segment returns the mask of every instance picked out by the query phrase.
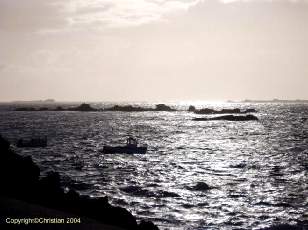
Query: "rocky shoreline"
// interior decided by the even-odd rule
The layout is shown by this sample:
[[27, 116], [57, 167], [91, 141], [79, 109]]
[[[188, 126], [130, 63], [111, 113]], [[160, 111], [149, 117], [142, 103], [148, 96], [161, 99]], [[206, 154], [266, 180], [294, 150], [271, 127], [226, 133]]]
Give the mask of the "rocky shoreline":
[[121, 105], [115, 105], [111, 107], [103, 109], [99, 109], [93, 108], [90, 104], [84, 103], [80, 105], [75, 107], [64, 108], [60, 106], [59, 106], [55, 108], [41, 107], [37, 108], [33, 107], [21, 107], [15, 108], [15, 111], [72, 111], [93, 112], [100, 112], [109, 111], [130, 112], [139, 112], [156, 111], [160, 111], [171, 112], [176, 111], [176, 110], [164, 104], [159, 104], [155, 105], [155, 108], [148, 108], [136, 106], [128, 105], [119, 106]]
[[[98, 109], [93, 107], [89, 104], [83, 103], [78, 106], [65, 108], [61, 106], [53, 107], [28, 107], [30, 106], [24, 107], [18, 107], [13, 110], [18, 111], [70, 111], [93, 112], [104, 112], [108, 111], [129, 112], [173, 112], [180, 111], [173, 108], [165, 104], [156, 104], [154, 108], [143, 107], [130, 105], [114, 105], [114, 106], [102, 109]], [[197, 109], [191, 105], [186, 111], [195, 113], [196, 114], [203, 114], [207, 115], [220, 114], [242, 114], [255, 113], [258, 112], [254, 109], [249, 108], [245, 110], [242, 110], [238, 108], [217, 110], [208, 108]]]
[[[113, 206], [109, 203], [107, 197], [97, 198], [91, 198], [87, 196], [82, 196], [72, 189], [65, 193], [61, 185], [61, 178], [58, 172], [51, 172], [45, 177], [40, 178], [40, 168], [33, 162], [31, 157], [24, 157], [17, 154], [10, 148], [10, 143], [0, 136], [0, 178], [1, 184], [0, 197], [5, 197], [41, 207], [43, 207], [77, 216], [93, 219], [99, 223], [117, 227], [129, 230], [159, 230], [152, 222], [143, 220], [139, 224], [135, 217], [128, 211], [124, 208]], [[0, 225], [5, 226], [4, 220], [8, 214], [12, 215], [12, 213], [4, 213], [5, 207], [0, 207], [2, 211], [0, 215], [1, 220]], [[21, 212], [30, 215], [31, 209], [26, 209]], [[12, 211], [14, 206], [6, 210]], [[13, 212], [14, 217], [19, 215]], [[25, 216], [19, 216], [21, 219]]]

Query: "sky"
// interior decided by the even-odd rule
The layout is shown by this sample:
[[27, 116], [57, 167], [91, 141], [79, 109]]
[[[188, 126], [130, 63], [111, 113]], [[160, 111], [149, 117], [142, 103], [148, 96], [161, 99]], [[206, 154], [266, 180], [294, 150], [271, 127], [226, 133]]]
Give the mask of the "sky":
[[149, 101], [216, 100], [271, 99], [308, 99], [308, 0], [65, 0], [0, 0], [0, 101], [23, 100], [33, 100], [51, 98], [61, 101]]

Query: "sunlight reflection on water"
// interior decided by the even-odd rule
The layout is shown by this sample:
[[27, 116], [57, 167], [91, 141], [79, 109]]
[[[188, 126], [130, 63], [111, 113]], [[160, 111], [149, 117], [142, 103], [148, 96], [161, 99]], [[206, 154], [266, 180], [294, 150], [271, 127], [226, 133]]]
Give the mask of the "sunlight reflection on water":
[[[71, 185], [75, 182], [76, 189], [83, 194], [94, 196], [109, 196], [112, 203], [126, 207], [139, 217], [149, 218], [164, 228], [187, 229], [208, 226], [208, 229], [229, 229], [235, 227], [239, 229], [248, 229], [267, 226], [273, 223], [290, 222], [303, 219], [307, 201], [307, 149], [308, 143], [307, 124], [302, 119], [308, 111], [308, 107], [303, 105], [221, 104], [213, 103], [205, 105], [199, 104], [195, 106], [220, 109], [228, 107], [255, 108], [259, 111], [256, 115], [260, 118], [260, 122], [225, 122], [221, 121], [195, 122], [190, 119], [198, 116], [185, 111], [175, 112], [140, 112], [136, 113], [104, 112], [83, 113], [77, 112], [0, 112], [0, 132], [12, 140], [22, 137], [28, 137], [39, 134], [48, 136], [49, 146], [45, 149], [28, 150], [18, 149], [22, 154], [30, 154], [43, 170], [56, 169], [63, 175], [67, 184]], [[106, 144], [123, 144], [128, 135], [135, 136], [150, 147], [147, 155], [102, 155], [99, 150]], [[75, 168], [71, 161], [71, 157], [77, 155], [86, 163], [82, 171]], [[212, 189], [202, 191], [193, 189], [198, 182], [206, 182]], [[186, 109], [187, 105], [181, 103], [178, 108]]]

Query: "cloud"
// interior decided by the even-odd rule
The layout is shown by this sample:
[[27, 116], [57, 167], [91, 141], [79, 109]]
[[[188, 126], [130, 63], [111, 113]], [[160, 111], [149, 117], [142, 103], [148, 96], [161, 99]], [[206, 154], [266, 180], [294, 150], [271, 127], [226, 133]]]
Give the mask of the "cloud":
[[120, 0], [116, 1], [108, 0], [96, 0], [91, 2], [83, 0], [77, 0], [75, 1], [71, 1], [66, 4], [66, 10], [70, 13], [71, 17], [70, 19], [71, 25], [89, 25], [93, 23], [97, 24], [100, 23], [112, 27], [138, 25], [162, 19], [163, 16], [172, 13], [183, 10], [186, 10], [192, 6], [197, 4], [201, 0], [185, 0], [187, 1], [179, 0]]
[[111, 0], [69, 0], [65, 1], [57, 0], [29, 0], [25, 1], [15, 0], [0, 0], [0, 30], [6, 31], [31, 32], [35, 31], [54, 32], [66, 30], [78, 29], [86, 27], [91, 28], [111, 27], [134, 26], [160, 20], [165, 16], [180, 11], [186, 10], [203, 0], [119, 0], [115, 1]]
[[102, 25], [111, 27], [132, 26], [140, 25], [159, 20], [163, 20], [165, 16], [190, 9], [190, 8], [203, 3], [238, 3], [236, 2], [245, 3], [255, 2], [272, 3], [286, 2], [303, 3], [307, 3], [308, 0], [119, 0], [115, 1], [111, 0], [94, 0], [90, 1], [86, 0], [71, 0], [63, 3], [66, 11], [70, 16], [69, 20], [71, 26], [88, 26], [92, 24], [96, 26]]
[[[0, 97], [4, 98], [41, 97], [49, 88], [52, 93], [59, 89], [62, 94], [54, 94], [63, 99], [80, 99], [80, 91], [84, 92], [91, 99], [140, 99], [148, 97], [156, 99], [160, 95], [161, 99], [185, 95], [200, 98], [217, 98], [227, 95], [228, 88], [233, 89], [228, 96], [235, 97], [262, 97], [274, 95], [284, 95], [287, 91], [292, 97], [291, 85], [298, 93], [298, 97], [304, 94], [307, 83], [308, 25], [307, 5], [305, 1], [275, 0], [241, 0], [232, 2], [223, 0], [104, 0], [0, 0], [0, 89]], [[89, 85], [89, 91], [84, 91], [85, 85]], [[158, 96], [157, 89], [163, 89]]]
[[176, 14], [179, 12], [184, 12], [193, 7], [203, 4], [213, 3], [217, 4], [222, 3], [232, 3], [241, 2], [239, 3], [260, 2], [271, 3], [282, 2], [307, 3], [308, 0], [116, 0], [68, 0], [64, 1], [60, 0], [28, 0], [24, 1], [16, 0], [0, 0], [0, 30], [13, 31], [26, 31], [54, 32], [71, 30], [84, 28], [97, 30], [108, 27], [117, 27], [138, 26], [157, 21], [164, 21], [168, 16]]
[[20, 32], [25, 31], [30, 32], [38, 30], [42, 28], [53, 28], [65, 25], [66, 23], [66, 17], [58, 4], [61, 0], [54, 0], [50, 1], [46, 0], [29, 0], [25, 1], [15, 0], [0, 0], [0, 30], [5, 31], [18, 31]]

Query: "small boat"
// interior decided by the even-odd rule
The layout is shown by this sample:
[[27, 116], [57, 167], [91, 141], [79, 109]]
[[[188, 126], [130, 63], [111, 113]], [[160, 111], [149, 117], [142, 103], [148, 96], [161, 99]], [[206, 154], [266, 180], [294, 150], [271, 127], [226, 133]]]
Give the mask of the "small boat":
[[43, 137], [45, 138], [32, 138], [28, 140], [20, 139], [17, 141], [17, 147], [21, 148], [28, 147], [36, 148], [37, 147], [47, 147], [47, 137]]
[[102, 153], [109, 154], [121, 153], [130, 154], [145, 154], [147, 150], [147, 146], [138, 146], [138, 143], [136, 139], [132, 137], [128, 137], [127, 141], [125, 146], [107, 146], [107, 145], [103, 147]]

